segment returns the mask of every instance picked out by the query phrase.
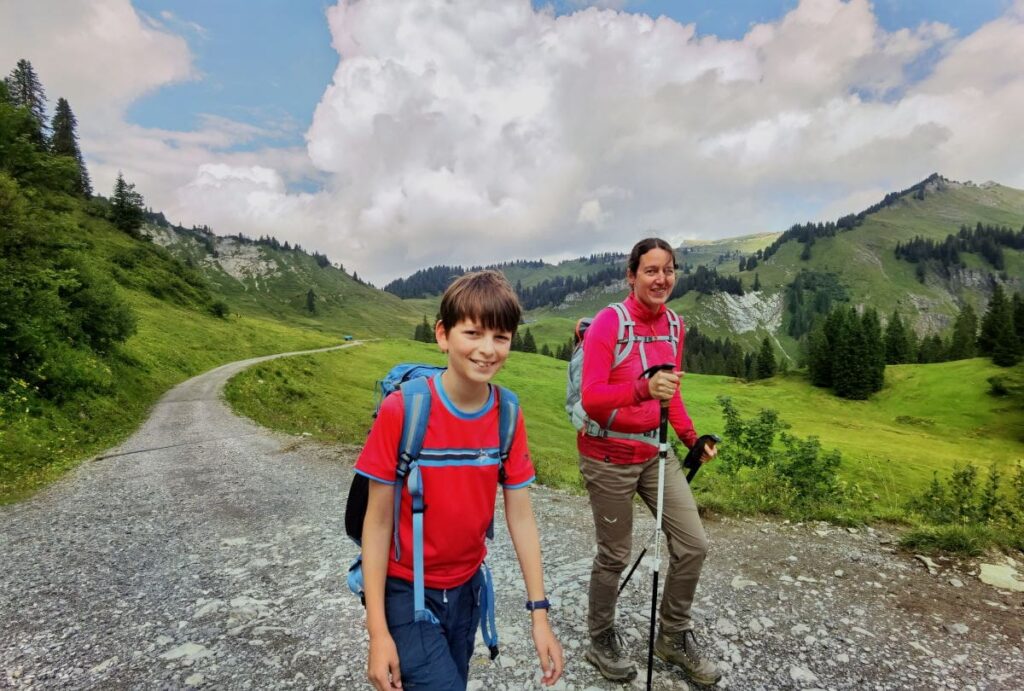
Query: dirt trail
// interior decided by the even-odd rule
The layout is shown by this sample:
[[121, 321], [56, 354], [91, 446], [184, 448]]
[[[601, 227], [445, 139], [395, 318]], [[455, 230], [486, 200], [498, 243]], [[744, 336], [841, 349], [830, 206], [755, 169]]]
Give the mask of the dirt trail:
[[[162, 398], [143, 427], [126, 442], [24, 502], [0, 508], [0, 688], [363, 688], [365, 645], [361, 606], [347, 591], [342, 573], [355, 551], [343, 534], [342, 511], [356, 449], [329, 447], [270, 432], [232, 414], [220, 397], [224, 381], [259, 358], [227, 365], [183, 383]], [[886, 533], [748, 520], [712, 519], [706, 522], [712, 545], [698, 597], [699, 633], [727, 671], [721, 687], [741, 689], [810, 688], [933, 688], [1020, 689], [1024, 684], [1024, 594], [998, 592], [968, 573], [973, 566], [942, 563], [934, 575], [910, 555], [897, 553]], [[533, 495], [542, 531], [548, 584], [556, 627], [567, 650], [568, 668], [561, 688], [623, 688], [602, 680], [584, 660], [586, 588], [594, 546], [586, 498], [538, 487]], [[472, 663], [470, 689], [534, 689], [535, 665], [519, 573], [505, 530], [492, 546], [503, 653], [496, 664], [480, 653]], [[637, 661], [644, 660], [650, 574], [643, 566], [625, 593], [617, 620]], [[657, 688], [687, 688], [683, 677], [658, 663]], [[653, 521], [637, 508], [637, 543], [649, 537]]]

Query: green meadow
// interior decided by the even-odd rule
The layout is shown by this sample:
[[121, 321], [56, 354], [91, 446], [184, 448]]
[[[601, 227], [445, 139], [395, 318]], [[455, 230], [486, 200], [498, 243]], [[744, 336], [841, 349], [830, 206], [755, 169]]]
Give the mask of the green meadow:
[[[780, 376], [770, 380], [747, 383], [725, 377], [687, 374], [682, 387], [688, 410], [700, 432], [722, 431], [723, 419], [717, 397], [729, 395], [744, 417], [772, 408], [791, 426], [790, 433], [800, 437], [817, 436], [826, 450], [835, 449], [842, 453], [841, 478], [868, 500], [857, 512], [860, 519], [900, 519], [908, 498], [923, 491], [935, 470], [945, 479], [956, 463], [973, 462], [983, 474], [993, 463], [1009, 474], [1017, 461], [1024, 460], [1024, 411], [1018, 399], [990, 395], [988, 377], [999, 376], [1024, 381], [1024, 367], [1004, 371], [981, 359], [936, 364], [887, 367], [885, 389], [868, 401], [846, 401], [809, 385], [801, 375]], [[305, 433], [326, 441], [360, 444], [368, 431], [374, 406], [374, 382], [396, 362], [411, 361], [444, 364], [435, 346], [402, 340], [390, 340], [361, 345], [347, 350], [262, 363], [233, 378], [226, 393], [234, 408], [264, 425], [295, 434]], [[514, 352], [496, 381], [519, 393], [526, 418], [532, 456], [543, 484], [580, 491], [581, 485], [576, 465], [575, 436], [563, 410], [566, 364], [550, 357]]]
[[137, 291], [122, 291], [138, 317], [138, 331], [110, 358], [94, 363], [111, 383], [107, 391], [84, 392], [59, 405], [18, 389], [17, 380], [10, 385], [14, 394], [3, 397], [0, 407], [0, 503], [14, 501], [43, 486], [88, 457], [125, 439], [142, 423], [152, 405], [173, 385], [217, 366], [243, 358], [292, 350], [310, 349], [339, 343], [339, 338], [274, 322], [236, 315], [223, 319], [167, 303]]

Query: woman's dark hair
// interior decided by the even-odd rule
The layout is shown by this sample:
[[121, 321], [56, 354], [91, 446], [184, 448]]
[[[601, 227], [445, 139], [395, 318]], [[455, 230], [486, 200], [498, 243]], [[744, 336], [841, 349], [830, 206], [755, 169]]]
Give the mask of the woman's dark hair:
[[627, 267], [630, 274], [636, 274], [639, 267], [642, 256], [653, 249], [661, 249], [667, 251], [672, 258], [674, 267], [677, 264], [673, 249], [668, 242], [659, 238], [646, 238], [636, 243], [632, 249], [628, 259]]

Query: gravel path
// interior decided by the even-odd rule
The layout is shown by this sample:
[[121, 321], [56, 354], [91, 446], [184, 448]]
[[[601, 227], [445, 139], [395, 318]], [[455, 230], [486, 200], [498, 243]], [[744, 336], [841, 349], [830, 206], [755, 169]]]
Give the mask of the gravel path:
[[[160, 401], [143, 427], [120, 447], [78, 469], [28, 501], [0, 508], [0, 688], [364, 688], [365, 637], [361, 606], [347, 590], [342, 573], [355, 551], [344, 536], [342, 516], [355, 448], [326, 446], [270, 432], [232, 414], [219, 396], [226, 379], [260, 358], [224, 366], [179, 385]], [[727, 672], [719, 686], [738, 689], [815, 688], [922, 688], [1024, 689], [1024, 594], [998, 591], [977, 581], [975, 563], [938, 562], [930, 573], [922, 562], [894, 550], [886, 533], [733, 519], [708, 519], [712, 549], [698, 595], [700, 633]], [[560, 688], [630, 689], [603, 681], [584, 660], [586, 589], [593, 547], [586, 499], [538, 487], [532, 494], [542, 529], [548, 587], [569, 666]], [[498, 619], [504, 654], [493, 664], [479, 653], [472, 663], [470, 689], [538, 688], [520, 577], [506, 532], [499, 529], [491, 559], [499, 596]], [[618, 620], [636, 660], [644, 660], [650, 572], [642, 566], [624, 595]], [[684, 677], [657, 663], [656, 688], [686, 689]], [[638, 507], [636, 535], [639, 543], [654, 527]]]

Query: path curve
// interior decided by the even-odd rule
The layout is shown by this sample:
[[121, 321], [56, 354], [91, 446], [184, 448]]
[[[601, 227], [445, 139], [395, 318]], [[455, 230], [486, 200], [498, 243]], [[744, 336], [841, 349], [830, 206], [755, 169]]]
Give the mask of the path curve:
[[[364, 688], [365, 645], [362, 608], [346, 588], [341, 571], [355, 552], [343, 532], [342, 513], [356, 448], [324, 445], [268, 431], [233, 414], [220, 397], [226, 379], [264, 357], [228, 364], [185, 382], [163, 396], [137, 434], [99, 459], [84, 464], [28, 500], [0, 508], [0, 688]], [[886, 532], [743, 519], [708, 520], [711, 547], [694, 612], [703, 640], [727, 673], [720, 687], [740, 689], [813, 688], [848, 689], [958, 688], [1019, 690], [1024, 674], [1024, 594], [993, 591], [975, 578], [976, 565], [939, 561], [933, 574], [910, 556], [895, 551]], [[568, 665], [562, 689], [623, 689], [601, 679], [581, 657], [585, 646], [586, 586], [594, 548], [587, 499], [539, 487], [531, 492], [542, 532], [546, 577], [556, 628], [566, 648]], [[489, 663], [480, 648], [472, 663], [470, 690], [538, 688], [520, 577], [506, 531], [500, 530], [490, 553], [498, 594], [498, 624], [504, 650], [497, 663]], [[633, 658], [643, 661], [651, 571], [641, 566], [621, 601], [618, 622]], [[656, 688], [686, 689], [683, 676], [657, 664]], [[639, 543], [653, 531], [651, 518], [637, 508], [635, 534]]]

